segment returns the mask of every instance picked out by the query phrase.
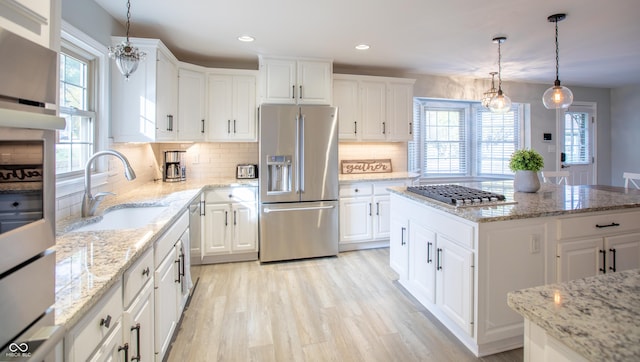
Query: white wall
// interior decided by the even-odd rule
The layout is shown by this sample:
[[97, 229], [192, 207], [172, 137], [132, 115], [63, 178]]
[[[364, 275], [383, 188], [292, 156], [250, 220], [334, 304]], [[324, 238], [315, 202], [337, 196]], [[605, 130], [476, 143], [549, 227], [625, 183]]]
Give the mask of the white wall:
[[640, 85], [629, 86], [613, 89], [611, 93], [611, 117], [612, 123], [611, 140], [611, 170], [612, 173], [611, 184], [623, 186], [622, 173], [626, 171], [631, 172], [640, 173]]

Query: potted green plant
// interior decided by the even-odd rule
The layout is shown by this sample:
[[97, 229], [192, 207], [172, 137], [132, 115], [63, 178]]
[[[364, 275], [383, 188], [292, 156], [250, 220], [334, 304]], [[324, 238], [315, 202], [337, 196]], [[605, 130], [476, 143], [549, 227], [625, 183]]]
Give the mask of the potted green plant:
[[538, 172], [544, 167], [544, 161], [541, 155], [533, 149], [522, 149], [514, 152], [511, 156], [509, 163], [510, 169], [515, 172], [514, 185], [514, 191], [519, 192], [535, 192], [539, 190], [540, 186], [540, 182], [538, 176]]

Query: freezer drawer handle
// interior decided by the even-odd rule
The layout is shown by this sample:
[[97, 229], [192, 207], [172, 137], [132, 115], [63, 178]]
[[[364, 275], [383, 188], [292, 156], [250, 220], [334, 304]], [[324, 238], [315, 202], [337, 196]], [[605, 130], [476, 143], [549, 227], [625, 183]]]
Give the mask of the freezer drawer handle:
[[280, 208], [276, 209], [268, 208], [264, 208], [264, 213], [278, 212], [297, 211], [319, 210], [326, 209], [332, 209], [336, 207], [333, 205], [328, 205], [326, 206], [311, 207], [291, 208], [284, 208], [280, 209]]

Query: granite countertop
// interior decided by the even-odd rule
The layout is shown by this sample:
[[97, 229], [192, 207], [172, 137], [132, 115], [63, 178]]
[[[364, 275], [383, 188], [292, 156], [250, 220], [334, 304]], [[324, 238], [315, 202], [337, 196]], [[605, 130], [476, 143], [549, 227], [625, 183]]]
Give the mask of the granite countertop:
[[627, 271], [612, 273], [561, 283], [526, 289], [508, 293], [508, 305], [517, 312], [545, 330], [550, 335], [554, 337], [576, 352], [593, 361], [640, 361], [640, 292], [640, 268]]
[[640, 193], [630, 193], [620, 192], [618, 188], [600, 188], [588, 185], [569, 186], [550, 184], [543, 184], [538, 192], [532, 193], [513, 192], [513, 180], [505, 181], [491, 181], [455, 183], [461, 185], [505, 195], [507, 202], [503, 205], [456, 207], [406, 191], [406, 187], [390, 187], [389, 191], [473, 222], [488, 222], [572, 214], [633, 208], [640, 208]]
[[77, 216], [60, 220], [56, 224], [56, 244], [53, 249], [56, 250], [56, 282], [55, 323], [68, 329], [74, 326], [92, 306], [96, 304], [108, 289], [119, 281], [125, 270], [135, 262], [169, 228], [188, 207], [192, 200], [207, 188], [248, 185], [257, 187], [257, 180], [212, 180], [205, 182], [190, 181], [173, 183], [151, 182], [128, 192], [105, 198], [95, 214], [100, 215], [107, 209], [131, 206], [141, 206], [160, 205], [169, 206], [151, 224], [138, 229], [77, 232], [72, 230], [96, 220], [101, 216], [81, 219]]
[[420, 174], [411, 172], [391, 172], [389, 173], [377, 173], [355, 174], [339, 174], [339, 180], [340, 184], [365, 181], [387, 181], [403, 179], [416, 179], [420, 177]]

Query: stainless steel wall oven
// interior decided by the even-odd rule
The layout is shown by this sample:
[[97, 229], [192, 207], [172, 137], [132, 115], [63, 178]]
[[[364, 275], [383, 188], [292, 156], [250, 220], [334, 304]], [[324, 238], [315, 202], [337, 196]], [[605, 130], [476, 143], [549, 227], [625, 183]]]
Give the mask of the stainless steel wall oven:
[[55, 326], [53, 306], [55, 301], [55, 253], [51, 248], [55, 243], [55, 129], [64, 129], [65, 121], [57, 116], [48, 104], [55, 104], [57, 57], [55, 52], [28, 41], [0, 28], [0, 126], [0, 360], [53, 360], [52, 349], [64, 335], [63, 329]]

